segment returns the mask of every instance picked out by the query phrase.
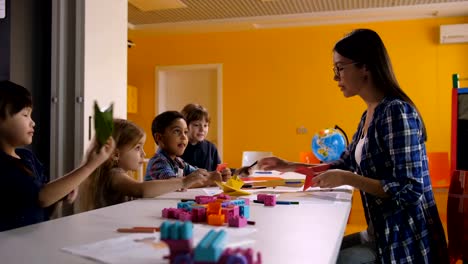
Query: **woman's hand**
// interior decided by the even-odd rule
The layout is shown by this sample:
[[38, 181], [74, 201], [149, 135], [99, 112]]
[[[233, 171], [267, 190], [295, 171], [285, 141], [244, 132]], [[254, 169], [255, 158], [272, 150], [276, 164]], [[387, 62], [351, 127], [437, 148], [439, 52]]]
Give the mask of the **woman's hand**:
[[279, 158], [277, 157], [268, 157], [260, 160], [259, 160], [257, 164], [260, 169], [265, 170], [275, 170], [283, 172], [293, 171], [294, 169], [293, 163], [287, 161]]
[[337, 169], [331, 169], [333, 170], [328, 170], [316, 176], [312, 179], [313, 185], [315, 187], [328, 188], [332, 188], [343, 185], [347, 185], [346, 176], [346, 174], [351, 172]]
[[242, 167], [236, 170], [235, 169], [234, 175], [237, 175], [241, 177], [246, 177], [250, 175], [251, 173], [251, 169], [253, 169], [249, 166], [245, 166], [247, 167]]

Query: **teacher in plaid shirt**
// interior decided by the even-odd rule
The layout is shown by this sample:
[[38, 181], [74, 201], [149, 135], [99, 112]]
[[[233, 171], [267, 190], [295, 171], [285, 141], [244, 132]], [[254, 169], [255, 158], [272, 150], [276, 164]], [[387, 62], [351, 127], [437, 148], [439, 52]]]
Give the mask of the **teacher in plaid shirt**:
[[426, 138], [426, 130], [421, 116], [411, 99], [400, 88], [394, 75], [388, 54], [382, 41], [376, 32], [368, 29], [357, 29], [335, 44], [334, 51], [334, 77], [345, 97], [360, 96], [367, 105], [367, 109], [363, 114], [356, 133], [342, 159], [334, 164], [335, 168], [317, 177], [315, 181], [320, 187], [332, 187], [344, 184], [350, 185], [360, 190], [368, 227], [367, 232], [351, 235], [344, 238], [338, 262], [351, 262], [362, 253], [375, 251], [376, 262], [383, 263], [448, 263], [447, 247], [444, 232], [435, 203], [428, 171], [428, 165], [425, 144]]
[[[328, 188], [343, 185], [350, 185], [361, 191], [362, 201], [368, 226], [367, 230], [344, 237], [337, 263], [448, 263], [448, 255], [445, 235], [434, 199], [428, 171], [428, 165], [425, 144], [426, 138], [426, 129], [420, 114], [412, 101], [399, 86], [393, 72], [389, 57], [382, 41], [376, 32], [368, 29], [359, 29], [353, 31], [335, 44], [333, 57], [334, 63], [334, 80], [338, 82], [338, 86], [345, 97], [359, 96], [367, 105], [352, 141], [339, 160], [331, 164], [333, 169], [326, 171], [313, 179], [315, 186]], [[276, 169], [286, 171], [293, 170], [302, 164], [288, 162], [277, 158], [267, 158], [258, 162], [259, 166], [266, 169]]]

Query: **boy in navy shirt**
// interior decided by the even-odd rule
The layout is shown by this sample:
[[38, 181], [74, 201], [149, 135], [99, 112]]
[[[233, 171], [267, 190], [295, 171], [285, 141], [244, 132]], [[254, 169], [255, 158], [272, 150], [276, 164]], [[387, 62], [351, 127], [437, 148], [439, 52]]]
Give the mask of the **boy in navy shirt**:
[[[183, 159], [188, 163], [199, 168], [203, 168], [209, 171], [213, 171], [217, 169], [217, 165], [221, 163], [217, 148], [214, 144], [206, 139], [208, 133], [210, 121], [210, 117], [207, 110], [202, 106], [198, 104], [187, 104], [181, 112], [187, 122], [188, 130], [188, 137], [189, 143], [182, 156]], [[225, 182], [231, 175], [231, 171], [229, 168], [225, 168], [220, 171]]]

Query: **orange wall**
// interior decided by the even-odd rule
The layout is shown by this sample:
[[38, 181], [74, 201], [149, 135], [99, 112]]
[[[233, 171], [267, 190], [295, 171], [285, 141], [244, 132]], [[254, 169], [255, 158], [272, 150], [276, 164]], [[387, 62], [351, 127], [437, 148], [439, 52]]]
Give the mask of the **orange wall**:
[[[155, 66], [223, 63], [224, 161], [235, 167], [240, 166], [242, 150], [268, 150], [281, 157], [297, 161], [300, 151], [309, 151], [311, 138], [318, 129], [340, 125], [351, 137], [366, 106], [359, 98], [345, 99], [332, 79], [332, 47], [344, 34], [358, 27], [372, 28], [378, 32], [387, 46], [400, 85], [416, 103], [426, 123], [429, 137], [427, 147], [429, 151], [450, 151], [450, 105], [451, 73], [457, 73], [468, 77], [468, 44], [439, 45], [439, 24], [468, 23], [468, 17], [453, 18], [355, 24], [219, 33], [189, 34], [151, 36], [129, 31], [129, 36], [137, 45], [128, 50], [128, 83], [138, 87], [138, 114], [128, 114], [129, 119], [141, 125], [147, 132], [149, 137], [145, 146], [147, 156], [151, 156], [155, 150], [150, 128], [151, 122], [155, 115]], [[308, 129], [308, 134], [296, 135], [296, 128], [302, 126]]]

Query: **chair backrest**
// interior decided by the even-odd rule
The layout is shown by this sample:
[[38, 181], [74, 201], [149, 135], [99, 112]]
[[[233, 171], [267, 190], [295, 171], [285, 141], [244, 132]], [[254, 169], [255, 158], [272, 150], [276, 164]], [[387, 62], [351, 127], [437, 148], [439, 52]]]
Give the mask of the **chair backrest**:
[[249, 166], [253, 164], [255, 162], [262, 158], [267, 157], [273, 156], [273, 154], [272, 152], [260, 151], [244, 151], [242, 157], [242, 167]]
[[449, 187], [450, 181], [450, 167], [448, 155], [448, 152], [427, 152], [428, 159], [429, 171], [431, 182], [433, 187], [445, 188]]

